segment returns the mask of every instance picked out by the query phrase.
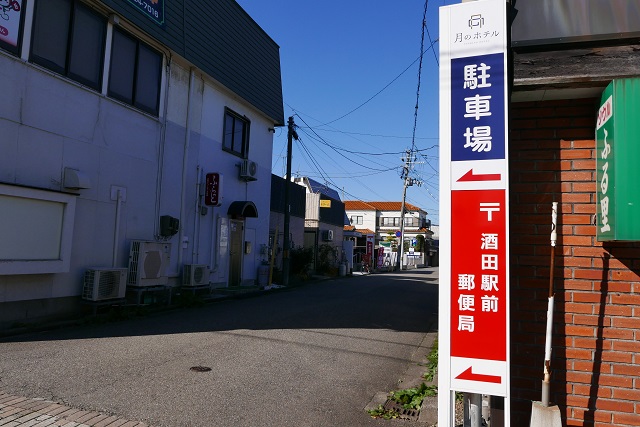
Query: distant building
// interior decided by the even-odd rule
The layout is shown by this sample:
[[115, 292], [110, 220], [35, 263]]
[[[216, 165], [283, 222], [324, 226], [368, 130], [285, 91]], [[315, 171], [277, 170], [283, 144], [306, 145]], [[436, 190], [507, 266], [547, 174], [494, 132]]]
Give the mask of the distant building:
[[344, 239], [345, 211], [345, 206], [336, 190], [307, 177], [296, 177], [292, 181], [306, 189], [305, 229], [303, 247], [308, 248], [313, 248], [315, 255], [315, 266], [318, 266], [318, 250], [321, 245], [327, 245], [333, 247], [338, 262], [342, 259], [342, 243]]
[[[284, 242], [284, 223], [285, 203], [284, 199], [285, 187], [287, 180], [275, 175], [271, 175], [271, 214], [269, 226], [269, 243], [267, 252], [264, 257], [268, 262], [271, 258], [272, 250], [275, 249], [274, 259], [276, 268], [282, 268], [282, 253]], [[290, 222], [289, 226], [290, 234], [290, 245], [292, 249], [303, 246], [304, 241], [305, 225], [306, 192], [304, 188], [298, 185], [291, 185], [289, 197], [290, 205]]]
[[[364, 253], [366, 249], [366, 235], [374, 235], [375, 249], [381, 246], [396, 250], [399, 240], [398, 235], [401, 229], [401, 202], [377, 202], [350, 200], [344, 202], [346, 213], [351, 225], [363, 235], [357, 239], [355, 253]], [[405, 248], [416, 248], [423, 253], [428, 253], [431, 246], [432, 234], [430, 227], [430, 222], [427, 218], [427, 212], [420, 208], [409, 203], [405, 203], [404, 234]]]

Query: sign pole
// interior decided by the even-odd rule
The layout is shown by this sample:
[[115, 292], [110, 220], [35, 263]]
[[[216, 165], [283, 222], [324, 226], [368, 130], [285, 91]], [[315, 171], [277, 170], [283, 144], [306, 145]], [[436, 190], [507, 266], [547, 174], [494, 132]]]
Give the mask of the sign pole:
[[482, 395], [474, 393], [464, 393], [463, 397], [464, 407], [463, 427], [482, 427]]

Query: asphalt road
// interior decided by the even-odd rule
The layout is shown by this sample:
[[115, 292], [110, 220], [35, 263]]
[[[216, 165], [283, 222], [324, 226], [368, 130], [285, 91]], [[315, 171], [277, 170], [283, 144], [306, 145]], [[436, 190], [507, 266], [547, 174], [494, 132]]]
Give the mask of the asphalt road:
[[[76, 408], [113, 414], [157, 426], [315, 426], [381, 426], [386, 421], [371, 419], [363, 409], [377, 392], [392, 390], [427, 333], [437, 328], [437, 269], [426, 268], [395, 274], [389, 273], [358, 276], [311, 283], [297, 288], [267, 293], [257, 297], [222, 301], [195, 308], [179, 309], [124, 321], [89, 325], [9, 338], [0, 341], [0, 390], [20, 396], [46, 399]], [[211, 367], [210, 372], [195, 372], [189, 369], [195, 366]], [[409, 421], [394, 421], [394, 425], [417, 425]]]

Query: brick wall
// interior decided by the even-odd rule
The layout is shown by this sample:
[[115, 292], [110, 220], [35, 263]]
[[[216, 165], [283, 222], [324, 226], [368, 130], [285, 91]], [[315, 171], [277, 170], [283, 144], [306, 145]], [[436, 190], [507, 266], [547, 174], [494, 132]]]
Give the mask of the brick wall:
[[549, 285], [551, 202], [558, 201], [558, 244], [556, 251], [554, 278], [556, 296], [553, 334], [551, 400], [560, 407], [565, 426], [640, 426], [640, 249], [639, 243], [600, 243], [596, 241], [594, 219], [596, 211], [595, 144], [595, 117], [598, 106], [597, 99], [511, 103], [510, 147], [511, 309], [511, 354], [512, 426], [528, 426], [532, 400], [541, 400], [547, 301]]

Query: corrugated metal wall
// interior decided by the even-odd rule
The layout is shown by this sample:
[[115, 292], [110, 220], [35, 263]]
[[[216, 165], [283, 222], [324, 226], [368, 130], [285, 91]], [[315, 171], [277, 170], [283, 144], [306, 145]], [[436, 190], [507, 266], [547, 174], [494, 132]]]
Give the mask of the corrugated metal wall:
[[319, 220], [319, 214], [320, 194], [316, 193], [307, 193], [306, 196], [305, 223], [305, 227], [317, 228]]
[[158, 25], [127, 1], [119, 0], [99, 0], [151, 36], [195, 65], [209, 75], [253, 105], [279, 125], [284, 124], [284, 115], [280, 66], [279, 47], [234, 0], [165, 0], [165, 27]]

